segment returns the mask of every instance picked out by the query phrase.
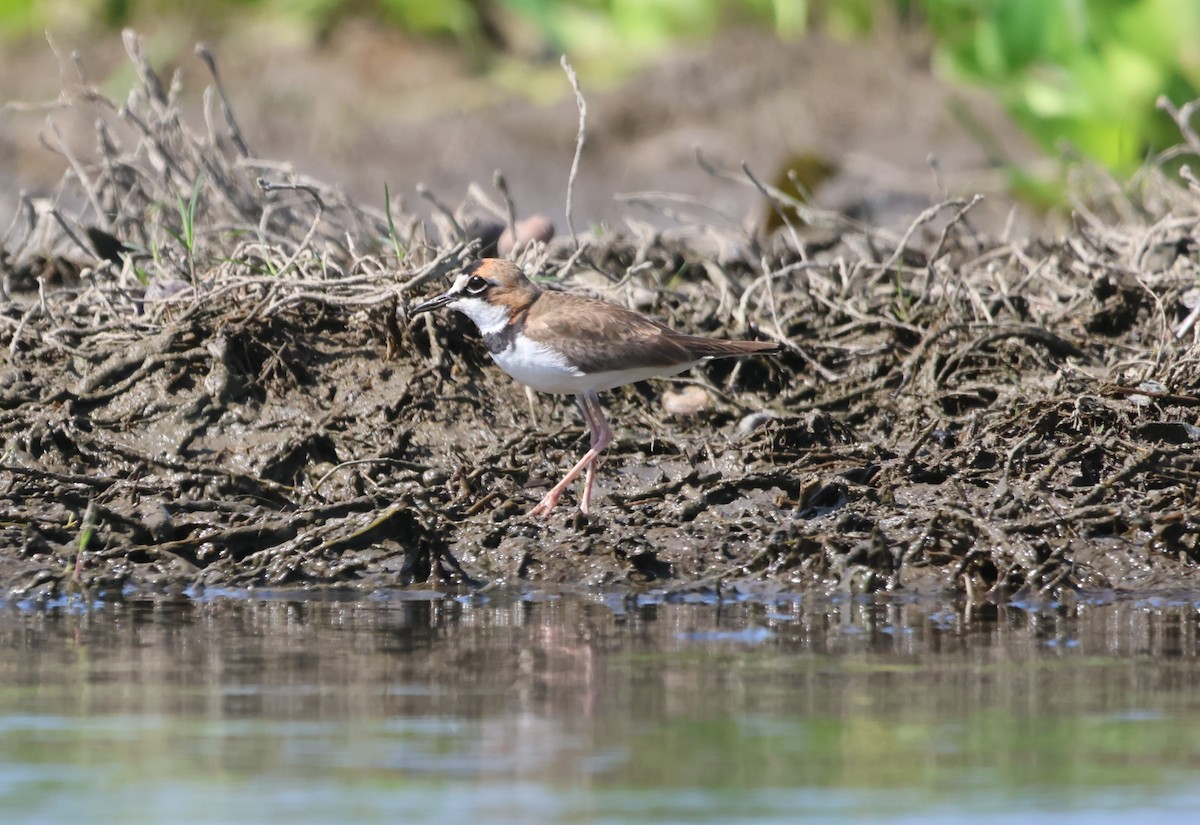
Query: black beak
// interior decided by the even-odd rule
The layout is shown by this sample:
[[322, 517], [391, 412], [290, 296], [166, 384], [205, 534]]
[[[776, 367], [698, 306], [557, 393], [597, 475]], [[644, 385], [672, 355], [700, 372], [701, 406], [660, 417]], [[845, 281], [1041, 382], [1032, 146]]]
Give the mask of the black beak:
[[410, 311], [410, 315], [418, 314], [436, 309], [450, 302], [454, 296], [448, 293], [444, 293], [415, 305]]

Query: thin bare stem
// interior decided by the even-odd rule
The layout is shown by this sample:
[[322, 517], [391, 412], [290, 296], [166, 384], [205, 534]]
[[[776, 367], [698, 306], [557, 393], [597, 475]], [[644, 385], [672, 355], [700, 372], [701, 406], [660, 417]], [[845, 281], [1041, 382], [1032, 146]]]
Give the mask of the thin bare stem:
[[581, 90], [576, 73], [567, 58], [565, 54], [561, 58], [561, 63], [574, 92], [579, 113], [579, 122], [574, 155], [568, 179], [566, 195], [566, 221], [569, 232], [578, 249], [580, 243], [574, 228], [572, 207], [574, 186], [578, 173], [586, 137], [586, 126], [587, 112], [586, 101]]
[[512, 241], [512, 249], [510, 254], [517, 252], [516, 209], [505, 178], [501, 170], [497, 169], [493, 176], [493, 183], [502, 196], [504, 203], [507, 230]]
[[238, 124], [232, 108], [229, 103], [224, 87], [219, 74], [215, 58], [207, 44], [201, 42], [196, 44], [195, 51], [196, 55], [204, 61], [210, 72], [222, 104], [222, 112], [230, 131], [230, 135], [242, 156], [247, 157], [251, 154], [247, 143]]

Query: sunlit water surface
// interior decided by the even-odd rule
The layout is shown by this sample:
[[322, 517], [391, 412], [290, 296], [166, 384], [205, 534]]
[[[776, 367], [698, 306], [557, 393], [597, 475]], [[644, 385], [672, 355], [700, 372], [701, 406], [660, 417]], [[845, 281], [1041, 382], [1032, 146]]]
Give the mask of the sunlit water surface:
[[737, 601], [604, 598], [458, 598], [413, 593], [301, 600], [247, 595], [92, 606], [0, 606], [0, 823], [688, 823], [883, 822], [1066, 823], [1188, 821], [1200, 806], [1200, 670], [1197, 666], [1199, 602], [1161, 599], [975, 609], [915, 602]]

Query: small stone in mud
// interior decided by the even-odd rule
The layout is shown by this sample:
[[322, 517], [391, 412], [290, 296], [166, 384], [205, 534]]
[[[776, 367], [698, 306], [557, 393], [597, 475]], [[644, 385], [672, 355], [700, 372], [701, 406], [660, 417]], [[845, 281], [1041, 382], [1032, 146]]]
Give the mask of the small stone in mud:
[[497, 242], [505, 231], [504, 224], [496, 221], [476, 219], [470, 222], [464, 230], [468, 240], [475, 240], [479, 242], [478, 252], [481, 257], [494, 257], [497, 253]]
[[758, 411], [744, 416], [739, 422], [736, 429], [736, 435], [745, 435], [763, 426], [778, 417], [775, 412], [767, 411]]
[[172, 516], [164, 504], [158, 501], [147, 501], [143, 505], [141, 514], [144, 526], [155, 541], [165, 541], [173, 534], [174, 528]]
[[148, 302], [169, 300], [177, 296], [190, 287], [188, 282], [178, 279], [164, 279], [156, 278], [148, 286], [144, 295], [144, 300]]
[[954, 447], [957, 442], [957, 438], [954, 432], [943, 428], [935, 428], [931, 434], [931, 439], [945, 450]]
[[547, 216], [538, 214], [517, 223], [515, 227], [515, 241], [508, 227], [504, 229], [497, 242], [497, 249], [500, 257], [508, 257], [515, 252], [519, 252], [530, 243], [535, 241], [548, 242], [554, 237], [555, 231], [553, 224]]
[[421, 477], [421, 482], [424, 487], [431, 487], [440, 485], [445, 483], [449, 476], [447, 472], [441, 469], [436, 468], [432, 468], [425, 471]]
[[665, 392], [662, 399], [663, 408], [669, 414], [677, 416], [694, 416], [711, 406], [712, 400], [708, 392], [699, 386], [691, 385], [678, 392], [672, 391]]

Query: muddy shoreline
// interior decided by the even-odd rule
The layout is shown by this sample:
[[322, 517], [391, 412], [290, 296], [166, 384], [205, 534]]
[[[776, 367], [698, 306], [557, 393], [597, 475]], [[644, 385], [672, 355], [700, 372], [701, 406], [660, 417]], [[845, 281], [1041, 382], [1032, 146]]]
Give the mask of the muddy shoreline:
[[[989, 237], [971, 224], [972, 199], [948, 200], [897, 233], [803, 207], [770, 236], [702, 222], [559, 239], [525, 250], [520, 261], [550, 285], [620, 301], [692, 332], [783, 341], [782, 357], [712, 364], [675, 381], [621, 388], [604, 399], [618, 435], [599, 473], [592, 516], [579, 515], [568, 498], [548, 521], [523, 515], [579, 453], [587, 432], [569, 402], [545, 397], [533, 401], [491, 363], [468, 321], [454, 316], [410, 318], [405, 310], [478, 254], [471, 227], [502, 219], [474, 202], [425, 220], [373, 209], [245, 151], [234, 122], [214, 106], [207, 133], [187, 126], [171, 88], [129, 41], [141, 87], [101, 117], [98, 148], [72, 154], [58, 207], [35, 210], [4, 240], [1, 368], [0, 575], [8, 599], [52, 599], [73, 591], [103, 595], [253, 586], [620, 588], [958, 592], [977, 600], [1095, 588], [1122, 591], [1194, 588], [1200, 527], [1195, 195], [1153, 166], [1132, 190], [1092, 189], [1070, 233], [1054, 241]], [[699, 410], [672, 414], [663, 393], [687, 387]]]

